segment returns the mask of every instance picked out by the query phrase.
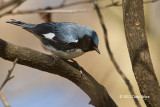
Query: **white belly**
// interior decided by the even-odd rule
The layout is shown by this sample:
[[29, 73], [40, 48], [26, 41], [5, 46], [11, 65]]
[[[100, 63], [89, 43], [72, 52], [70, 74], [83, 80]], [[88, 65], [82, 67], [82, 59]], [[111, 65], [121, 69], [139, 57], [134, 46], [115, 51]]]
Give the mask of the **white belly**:
[[48, 50], [49, 51], [50, 51], [60, 57], [60, 58], [65, 59], [67, 60], [72, 59], [79, 56], [83, 55], [84, 53], [81, 49], [77, 49], [73, 50], [72, 48], [72, 50], [68, 50], [65, 52], [61, 50], [58, 50], [54, 48], [51, 46], [45, 46], [42, 44], [44, 48]]

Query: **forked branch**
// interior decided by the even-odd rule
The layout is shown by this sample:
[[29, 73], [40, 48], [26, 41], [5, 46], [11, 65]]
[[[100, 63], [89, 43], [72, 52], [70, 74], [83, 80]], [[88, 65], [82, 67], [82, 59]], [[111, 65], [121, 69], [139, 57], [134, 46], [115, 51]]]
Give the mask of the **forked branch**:
[[17, 63], [23, 65], [27, 66], [44, 71], [49, 73], [56, 74], [68, 79], [73, 82], [83, 90], [91, 99], [90, 104], [91, 104], [97, 107], [117, 107], [117, 106], [114, 101], [113, 101], [104, 87], [100, 84], [90, 75], [86, 72], [84, 70], [83, 74], [72, 66], [60, 59], [53, 55], [54, 56], [44, 54], [34, 50], [18, 46], [12, 44], [0, 39], [0, 57], [6, 60], [13, 61], [16, 59], [14, 58], [18, 58], [18, 59]]

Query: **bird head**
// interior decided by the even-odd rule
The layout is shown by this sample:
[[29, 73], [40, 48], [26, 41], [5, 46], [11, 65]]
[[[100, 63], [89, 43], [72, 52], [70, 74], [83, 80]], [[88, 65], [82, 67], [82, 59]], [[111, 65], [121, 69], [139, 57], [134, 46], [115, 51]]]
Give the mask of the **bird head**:
[[97, 33], [93, 30], [91, 29], [86, 29], [80, 32], [83, 33], [80, 35], [84, 35], [80, 37], [79, 40], [79, 45], [81, 49], [85, 52], [96, 50], [100, 55], [100, 52], [98, 48], [99, 41]]
[[93, 50], [96, 50], [100, 55], [100, 52], [98, 48], [99, 40], [96, 32], [94, 31], [92, 31], [91, 39], [92, 45]]

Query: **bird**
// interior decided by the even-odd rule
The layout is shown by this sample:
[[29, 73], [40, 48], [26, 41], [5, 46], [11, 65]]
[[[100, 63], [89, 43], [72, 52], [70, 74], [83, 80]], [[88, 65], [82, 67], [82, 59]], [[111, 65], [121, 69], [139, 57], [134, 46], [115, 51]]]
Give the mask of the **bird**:
[[87, 52], [96, 50], [100, 55], [100, 52], [98, 48], [99, 40], [97, 33], [92, 29], [87, 26], [71, 22], [50, 22], [38, 24], [32, 24], [23, 22], [18, 20], [12, 19], [9, 21], [6, 22], [8, 23], [19, 26], [28, 31], [34, 34], [41, 42], [43, 47], [48, 51], [49, 51], [57, 56], [62, 59], [68, 60], [72, 60], [72, 59], [80, 56]]

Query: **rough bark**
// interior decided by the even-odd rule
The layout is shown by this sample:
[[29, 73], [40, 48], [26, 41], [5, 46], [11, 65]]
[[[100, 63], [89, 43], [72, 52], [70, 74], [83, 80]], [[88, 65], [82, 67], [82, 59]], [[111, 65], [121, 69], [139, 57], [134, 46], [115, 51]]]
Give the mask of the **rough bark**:
[[152, 63], [150, 56], [147, 39], [146, 37], [145, 28], [144, 16], [143, 5], [143, 0], [122, 0], [124, 23], [125, 33], [128, 49], [132, 65], [132, 68], [137, 82], [141, 93], [144, 96], [149, 96], [149, 98], [144, 98], [145, 104], [149, 107], [160, 107], [160, 89], [158, 81], [156, 77]]
[[27, 66], [44, 71], [49, 73], [56, 74], [68, 79], [74, 83], [84, 91], [91, 99], [90, 104], [91, 104], [97, 107], [117, 107], [117, 106], [113, 100], [111, 98], [105, 88], [100, 84], [90, 75], [87, 72], [83, 71], [83, 73], [82, 73], [69, 64], [53, 55], [54, 56], [47, 55], [34, 50], [18, 46], [12, 44], [0, 39], [0, 57], [6, 60], [13, 61], [17, 58], [19, 58], [18, 59], [17, 63], [23, 65]]

